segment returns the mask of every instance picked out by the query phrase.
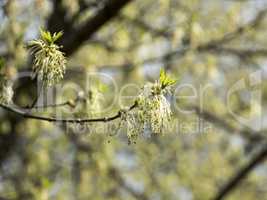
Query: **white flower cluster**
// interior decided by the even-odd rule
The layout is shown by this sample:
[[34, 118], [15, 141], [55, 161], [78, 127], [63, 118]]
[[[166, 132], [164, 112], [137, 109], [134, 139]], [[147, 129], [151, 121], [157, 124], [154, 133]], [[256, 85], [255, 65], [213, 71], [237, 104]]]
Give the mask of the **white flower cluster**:
[[61, 80], [62, 80], [65, 72], [66, 64], [66, 59], [63, 53], [59, 50], [60, 48], [59, 46], [54, 43], [60, 36], [61, 38], [62, 33], [56, 33], [52, 36], [49, 32], [41, 31], [42, 39], [34, 40], [29, 43], [29, 45], [31, 52], [34, 56], [33, 66], [33, 70], [34, 76], [38, 76], [43, 82], [44, 86], [51, 86], [57, 83]]
[[171, 117], [171, 112], [170, 105], [166, 98], [163, 94], [167, 91], [163, 89], [162, 90], [160, 84], [161, 83], [157, 82], [153, 84], [149, 84], [145, 86], [143, 92], [139, 95], [138, 100], [138, 108], [141, 112], [138, 114], [142, 116], [142, 117], [145, 123], [150, 126], [153, 133], [161, 133], [163, 129], [168, 123]]
[[178, 81], [169, 77], [163, 69], [161, 69], [160, 72], [159, 80], [154, 83], [155, 84], [150, 83], [146, 84], [143, 88], [137, 99], [134, 108], [128, 109], [121, 111], [121, 118], [127, 128], [127, 134], [129, 142], [130, 143], [136, 139], [140, 133], [144, 132], [145, 128], [149, 128], [154, 134], [158, 134], [163, 132], [168, 125], [172, 114], [171, 110], [170, 105], [165, 96], [166, 94], [171, 92], [170, 87]]
[[130, 142], [136, 139], [141, 132], [147, 127], [155, 134], [160, 134], [168, 124], [171, 118], [171, 111], [169, 103], [164, 95], [167, 91], [167, 88], [163, 89], [158, 81], [153, 84], [146, 84], [137, 99], [137, 107], [131, 111], [127, 111], [123, 112], [122, 119], [127, 128], [127, 135]]
[[121, 118], [123, 122], [122, 125], [124, 125], [126, 128], [127, 135], [129, 143], [133, 142], [137, 139], [138, 135], [144, 131], [144, 120], [142, 119], [140, 111], [136, 110], [137, 111], [128, 111], [124, 110], [126, 111], [121, 112]]
[[12, 101], [13, 93], [12, 85], [10, 81], [8, 81], [8, 80], [5, 76], [1, 75], [0, 76], [0, 103], [3, 104], [8, 104]]

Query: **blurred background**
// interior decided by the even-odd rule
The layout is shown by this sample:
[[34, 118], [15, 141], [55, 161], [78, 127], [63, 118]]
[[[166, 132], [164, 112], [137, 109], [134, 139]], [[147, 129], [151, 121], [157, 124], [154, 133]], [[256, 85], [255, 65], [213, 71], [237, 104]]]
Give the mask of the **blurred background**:
[[[66, 75], [63, 82], [46, 92], [53, 96], [49, 103], [71, 102], [72, 106], [61, 108], [50, 108], [34, 111], [39, 115], [68, 117], [85, 118], [112, 116], [121, 108], [133, 104], [134, 98], [118, 98], [119, 93], [122, 96], [136, 96], [141, 88], [146, 82], [158, 79], [160, 68], [164, 68], [173, 77], [179, 79], [172, 96], [168, 97], [172, 105], [173, 117], [169, 128], [160, 135], [142, 133], [135, 144], [128, 145], [126, 130], [122, 127], [119, 119], [108, 123], [84, 124], [65, 124], [51, 123], [22, 118], [6, 111], [0, 109], [0, 199], [6, 200], [17, 199], [59, 200], [98, 199], [114, 199], [163, 200], [167, 199], [196, 200], [220, 199], [267, 200], [267, 166], [263, 159], [267, 157], [266, 146], [266, 132], [267, 68], [267, 1], [262, 0], [72, 0], [0, 0], [0, 56], [5, 59], [7, 73], [12, 77], [16, 77], [14, 83], [14, 104], [21, 106], [30, 105], [38, 95], [37, 88], [38, 83], [27, 76], [21, 77], [21, 73], [31, 71], [32, 59], [25, 45], [28, 41], [39, 37], [39, 27], [54, 32], [63, 30], [64, 34], [59, 43], [68, 60]], [[116, 90], [110, 79], [103, 76], [97, 76], [88, 84], [88, 73], [104, 74], [115, 80]], [[82, 91], [84, 99], [80, 102], [74, 101]]]

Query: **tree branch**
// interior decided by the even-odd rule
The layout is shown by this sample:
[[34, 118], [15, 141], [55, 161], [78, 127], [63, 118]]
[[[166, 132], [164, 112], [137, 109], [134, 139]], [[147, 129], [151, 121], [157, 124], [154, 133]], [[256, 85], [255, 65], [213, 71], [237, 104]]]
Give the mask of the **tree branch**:
[[25, 107], [21, 106], [23, 107], [20, 106], [20, 108], [25, 109], [39, 109], [54, 108], [67, 106], [71, 107], [75, 107], [77, 105], [75, 104], [82, 100], [86, 100], [79, 97], [76, 98], [73, 100], [68, 100], [64, 102], [60, 103], [51, 104], [47, 105], [38, 105], [31, 107], [33, 106], [23, 106]]
[[119, 172], [115, 167], [110, 167], [109, 172], [110, 176], [124, 189], [135, 198], [138, 200], [148, 200], [149, 198], [143, 193], [136, 192], [133, 188], [128, 185]]
[[168, 31], [155, 28], [152, 26], [141, 20], [137, 17], [138, 18], [132, 18], [128, 16], [123, 14], [119, 14], [118, 17], [121, 20], [132, 23], [133, 25], [137, 26], [142, 29], [149, 32], [150, 33], [155, 36], [169, 38], [171, 35]]
[[210, 46], [218, 46], [224, 44], [233, 40], [237, 38], [248, 30], [251, 29], [256, 29], [261, 23], [265, 17], [267, 13], [267, 9], [262, 9], [264, 10], [259, 11], [256, 15], [254, 19], [249, 22], [248, 23], [238, 27], [238, 28], [231, 32], [227, 33], [222, 37], [218, 39], [213, 40], [209, 42], [210, 44]]
[[218, 193], [213, 199], [214, 200], [221, 200], [227, 196], [232, 191], [238, 186], [243, 179], [247, 177], [250, 172], [258, 165], [263, 162], [264, 162], [267, 157], [267, 144], [265, 144], [265, 145], [261, 151], [246, 165], [239, 170], [222, 188]]
[[210, 51], [219, 54], [223, 54], [227, 55], [228, 54], [235, 55], [241, 58], [242, 59], [245, 57], [257, 56], [258, 57], [263, 57], [267, 56], [267, 49], [265, 48], [260, 48], [246, 49], [242, 49], [227, 47], [221, 47], [217, 46], [211, 47], [206, 46], [205, 48], [204, 46], [197, 49], [200, 51]]
[[201, 117], [205, 120], [210, 122], [214, 124], [218, 127], [228, 132], [229, 133], [238, 133], [245, 138], [251, 141], [252, 142], [257, 142], [264, 141], [267, 139], [262, 132], [263, 131], [255, 131], [247, 129], [239, 129], [232, 125], [215, 114], [210, 112], [206, 110], [200, 109], [200, 108], [196, 106], [189, 107], [195, 110], [196, 114]]
[[[140, 193], [136, 191], [131, 187], [127, 184], [120, 172], [119, 169], [116, 168], [112, 166], [108, 168], [109, 176], [117, 182], [121, 188], [122, 188], [131, 195], [135, 198], [139, 200], [147, 200], [150, 198], [144, 193]], [[66, 134], [66, 135], [71, 142], [75, 144], [80, 152], [83, 152], [88, 154], [89, 155], [95, 150], [89, 144], [84, 142], [84, 141], [79, 140], [79, 136], [78, 138], [76, 134], [70, 133], [68, 134]]]
[[66, 38], [63, 37], [62, 46], [63, 44], [63, 50], [66, 54], [68, 56], [75, 52], [81, 45], [81, 44], [87, 40], [96, 32], [106, 23], [116, 16], [119, 12], [125, 5], [131, 1], [132, 0], [109, 0], [103, 8], [99, 10], [99, 12], [85, 23], [80, 26], [72, 31], [69, 35], [68, 33]]
[[[121, 109], [116, 115], [109, 117], [98, 118], [92, 119], [59, 119], [51, 117], [45, 117], [28, 113], [22, 111], [18, 109], [2, 104], [0, 104], [0, 107], [8, 111], [16, 114], [24, 118], [39, 120], [44, 121], [52, 122], [71, 123], [80, 123], [99, 122], [107, 122], [112, 121], [121, 117]], [[137, 102], [136, 102], [129, 108], [128, 112], [129, 111], [137, 107]]]

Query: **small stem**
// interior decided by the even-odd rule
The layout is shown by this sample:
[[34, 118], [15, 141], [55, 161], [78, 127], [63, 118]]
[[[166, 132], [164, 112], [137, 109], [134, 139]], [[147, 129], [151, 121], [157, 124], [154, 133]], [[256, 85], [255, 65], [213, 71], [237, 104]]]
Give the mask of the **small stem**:
[[[71, 123], [79, 123], [98, 122], [107, 122], [112, 121], [121, 117], [121, 111], [118, 111], [116, 115], [110, 117], [96, 118], [92, 119], [85, 118], [87, 119], [59, 119], [51, 117], [45, 117], [28, 113], [26, 113], [18, 109], [10, 107], [10, 106], [2, 104], [0, 104], [0, 107], [8, 111], [16, 114], [21, 116], [25, 118], [39, 120], [51, 122]], [[129, 109], [129, 111], [133, 109], [138, 105], [136, 101]]]
[[75, 107], [75, 105], [79, 100], [80, 102], [80, 98], [77, 97], [77, 98], [73, 100], [73, 102], [72, 104], [70, 100], [60, 103], [53, 104], [47, 105], [43, 105], [31, 107], [29, 106], [20, 107], [20, 108], [25, 109], [32, 109], [51, 108], [62, 107], [66, 106]]

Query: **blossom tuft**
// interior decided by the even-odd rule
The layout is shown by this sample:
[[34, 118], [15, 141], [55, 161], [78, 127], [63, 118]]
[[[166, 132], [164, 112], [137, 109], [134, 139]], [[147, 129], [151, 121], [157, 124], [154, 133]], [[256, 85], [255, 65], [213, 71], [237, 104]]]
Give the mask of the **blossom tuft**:
[[172, 112], [171, 113], [170, 105], [168, 101], [164, 95], [165, 91], [163, 90], [159, 90], [159, 84], [160, 83], [156, 82], [154, 84], [150, 84], [145, 86], [143, 92], [139, 95], [138, 100], [138, 106], [139, 112], [145, 124], [150, 126], [152, 132], [155, 133], [161, 133], [166, 126], [167, 126], [169, 121], [170, 121]]
[[126, 126], [128, 139], [130, 143], [136, 139], [145, 129], [145, 127], [149, 127], [152, 133], [156, 134], [160, 134], [168, 125], [171, 118], [172, 113], [170, 108], [170, 104], [164, 95], [168, 89], [166, 86], [163, 90], [160, 83], [161, 82], [157, 81], [153, 84], [149, 83], [144, 86], [142, 90], [137, 99], [137, 106], [135, 109], [122, 112], [121, 114], [121, 118]]
[[62, 80], [64, 76], [66, 65], [66, 59], [63, 52], [60, 51], [60, 47], [56, 44], [54, 43], [62, 34], [61, 32], [57, 34], [52, 35], [48, 32], [41, 31], [41, 34], [42, 38], [37, 40], [30, 41], [29, 43], [29, 47], [31, 52], [34, 56], [33, 67], [33, 74], [34, 76], [38, 76], [43, 82], [44, 86], [51, 86], [56, 84]]

